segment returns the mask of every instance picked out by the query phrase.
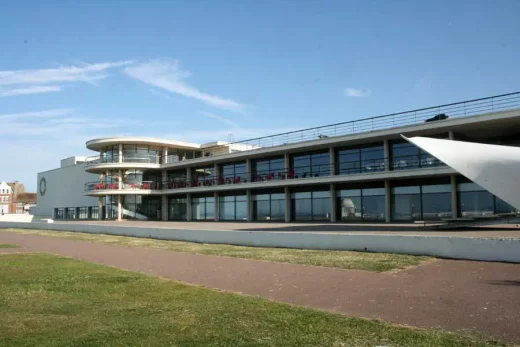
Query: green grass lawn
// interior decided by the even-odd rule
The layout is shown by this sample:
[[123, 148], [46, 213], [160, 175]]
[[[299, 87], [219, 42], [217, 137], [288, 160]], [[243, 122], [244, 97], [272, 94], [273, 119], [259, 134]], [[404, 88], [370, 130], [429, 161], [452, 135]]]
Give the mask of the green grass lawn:
[[500, 343], [438, 330], [424, 330], [393, 326], [383, 322], [355, 318], [273, 302], [263, 299], [216, 291], [159, 278], [47, 254], [14, 254], [0, 256], [0, 346], [228, 346], [232, 347], [277, 346], [323, 346], [332, 347], [355, 346], [428, 346], [432, 347], [453, 346], [496, 346]]
[[401, 269], [419, 265], [434, 258], [422, 256], [402, 255], [398, 254], [319, 250], [306, 250], [279, 248], [272, 248], [250, 247], [215, 244], [205, 244], [186, 242], [158, 240], [141, 238], [71, 232], [24, 229], [7, 229], [7, 231], [82, 240], [133, 247], [144, 247], [191, 253], [224, 256], [278, 262], [339, 268], [380, 272]]
[[19, 248], [19, 246], [14, 244], [0, 244], [0, 249], [5, 248]]

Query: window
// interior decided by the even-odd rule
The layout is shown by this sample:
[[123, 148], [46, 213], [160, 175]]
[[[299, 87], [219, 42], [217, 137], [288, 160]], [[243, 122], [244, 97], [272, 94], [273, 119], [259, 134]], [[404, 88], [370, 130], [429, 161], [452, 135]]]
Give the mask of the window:
[[99, 219], [99, 208], [98, 206], [95, 206], [91, 207], [91, 219]]
[[257, 181], [267, 180], [274, 179], [281, 179], [286, 177], [284, 157], [278, 157], [269, 159], [253, 161], [252, 164], [252, 180]]
[[215, 167], [212, 165], [213, 166], [209, 166], [198, 168], [193, 169], [192, 173], [192, 177], [193, 181], [197, 182], [199, 181], [204, 182], [208, 182], [213, 183], [216, 177], [215, 171]]
[[285, 193], [268, 193], [266, 194], [258, 194], [253, 196], [253, 203], [254, 219], [259, 221], [276, 220], [285, 220]]
[[340, 189], [336, 191], [338, 212], [337, 213], [338, 220], [347, 221], [385, 221], [385, 188], [365, 188], [363, 189]]
[[215, 217], [215, 201], [214, 197], [193, 197], [192, 200], [192, 220], [213, 220]]
[[55, 214], [54, 218], [58, 220], [61, 220], [66, 218], [65, 212], [65, 208], [55, 208]]
[[[130, 219], [139, 219], [160, 220], [162, 216], [161, 214], [162, 206], [161, 202], [161, 198], [157, 196], [139, 195], [123, 195], [123, 209], [122, 213], [125, 218]], [[112, 207], [117, 213], [116, 207]]]
[[338, 174], [342, 175], [345, 174], [354, 174], [384, 171], [385, 167], [384, 148], [382, 144], [377, 144], [358, 148], [338, 149], [336, 158]]
[[247, 195], [236, 195], [232, 196], [219, 196], [219, 219], [224, 220], [247, 220]]
[[408, 142], [399, 140], [392, 142], [391, 146], [392, 158], [392, 169], [397, 170], [412, 169], [446, 165], [428, 153], [420, 149], [416, 146]]
[[88, 219], [88, 207], [80, 207], [79, 210], [78, 219]]
[[475, 183], [471, 182], [458, 183], [458, 208], [462, 217], [474, 217], [505, 213], [516, 213], [516, 209], [504, 201], [484, 189]]
[[224, 181], [223, 183], [233, 183], [248, 182], [248, 175], [245, 161], [242, 163], [235, 163], [222, 165], [221, 168], [220, 177], [222, 177]]
[[431, 184], [430, 185], [404, 186], [396, 186], [391, 189], [392, 213], [392, 220], [399, 221], [428, 220], [439, 220], [443, 218], [448, 218], [452, 216], [451, 209], [451, 184]]
[[187, 209], [186, 198], [182, 197], [174, 197], [169, 199], [169, 203], [168, 205], [169, 209], [168, 218], [170, 220], [186, 220], [187, 218]]
[[292, 201], [292, 207], [293, 219], [298, 221], [303, 221], [307, 220], [311, 221], [318, 220], [326, 220], [330, 219], [330, 195], [329, 191], [312, 191], [310, 192], [296, 192], [291, 195]]
[[312, 177], [329, 176], [331, 171], [330, 168], [330, 155], [328, 151], [327, 152], [308, 154], [296, 155], [292, 156], [291, 161], [291, 167], [294, 172], [294, 178], [303, 178]]

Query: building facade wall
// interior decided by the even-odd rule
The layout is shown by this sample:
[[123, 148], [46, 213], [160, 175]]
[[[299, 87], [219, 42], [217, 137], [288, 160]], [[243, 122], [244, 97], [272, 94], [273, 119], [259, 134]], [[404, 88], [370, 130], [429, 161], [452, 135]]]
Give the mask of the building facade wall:
[[84, 193], [84, 184], [90, 181], [94, 181], [98, 179], [98, 175], [86, 172], [85, 169], [85, 163], [78, 163], [80, 164], [60, 168], [44, 172], [38, 173], [37, 178], [37, 206], [31, 211], [34, 215], [44, 217], [53, 217], [55, 208], [64, 207], [72, 207], [97, 206], [98, 201], [97, 197], [86, 196]]

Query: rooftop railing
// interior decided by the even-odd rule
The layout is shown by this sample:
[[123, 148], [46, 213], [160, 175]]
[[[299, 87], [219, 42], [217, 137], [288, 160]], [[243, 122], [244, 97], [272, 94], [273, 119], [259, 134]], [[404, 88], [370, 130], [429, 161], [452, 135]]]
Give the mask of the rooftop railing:
[[[518, 108], [520, 107], [520, 92], [506, 94], [454, 103], [390, 114], [369, 118], [344, 122], [323, 126], [294, 131], [235, 142], [230, 144], [254, 146], [251, 150], [262, 148], [284, 145], [325, 138], [373, 131], [403, 126], [419, 124], [427, 122], [440, 121], [447, 118], [452, 118], [472, 116], [486, 113]], [[204, 151], [212, 153], [219, 146], [205, 148]]]

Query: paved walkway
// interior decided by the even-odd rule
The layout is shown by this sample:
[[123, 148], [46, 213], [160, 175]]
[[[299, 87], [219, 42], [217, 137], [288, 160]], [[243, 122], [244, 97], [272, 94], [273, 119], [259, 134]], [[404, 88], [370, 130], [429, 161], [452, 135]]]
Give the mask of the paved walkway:
[[346, 315], [380, 319], [394, 323], [425, 327], [441, 327], [452, 330], [463, 329], [475, 329], [483, 333], [497, 338], [520, 343], [520, 264], [513, 264], [444, 260], [438, 260], [421, 266], [398, 272], [381, 274], [365, 272], [249, 260], [175, 252], [143, 248], [133, 248], [34, 235], [0, 232], [0, 243], [13, 243], [22, 246], [21, 251], [38, 251], [49, 252], [107, 265], [161, 276], [177, 280], [244, 294], [259, 296], [274, 300], [337, 312]]
[[183, 222], [143, 221], [125, 220], [121, 222], [113, 221], [55, 221], [56, 224], [83, 224], [100, 225], [127, 226], [145, 228], [156, 228], [190, 230], [210, 230], [219, 231], [223, 230], [238, 231], [257, 231], [303, 233], [331, 233], [354, 234], [374, 234], [436, 236], [479, 237], [520, 238], [520, 228], [513, 224], [505, 225], [497, 225], [493, 229], [485, 228], [476, 228], [460, 230], [449, 230], [437, 231], [428, 229], [416, 224], [401, 224], [393, 223], [389, 224], [381, 223], [340, 224], [326, 223], [283, 223], [267, 222], [261, 223], [255, 222], [251, 223], [239, 222]]

